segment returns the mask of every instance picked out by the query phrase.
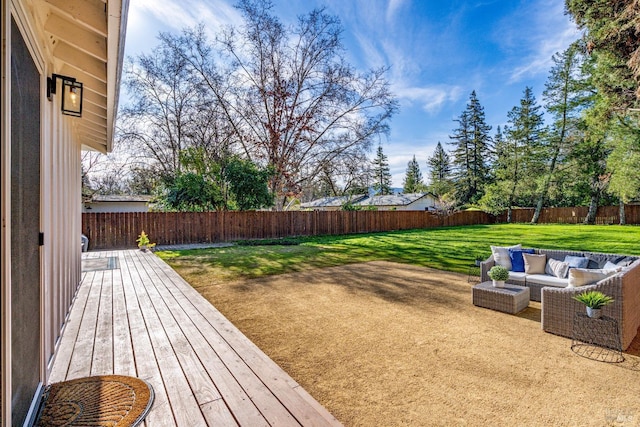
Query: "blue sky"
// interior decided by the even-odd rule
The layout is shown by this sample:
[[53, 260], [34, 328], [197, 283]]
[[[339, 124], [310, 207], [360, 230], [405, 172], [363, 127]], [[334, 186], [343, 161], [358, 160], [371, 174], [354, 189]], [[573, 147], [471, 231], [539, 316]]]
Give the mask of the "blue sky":
[[[400, 112], [392, 119], [390, 135], [382, 138], [383, 149], [389, 158], [394, 186], [401, 187], [408, 161], [415, 155], [426, 178], [427, 172], [426, 161], [439, 141], [446, 145], [456, 124], [452, 121], [464, 110], [470, 94], [474, 89], [485, 110], [487, 123], [494, 128], [507, 122], [507, 112], [518, 103], [526, 86], [531, 86], [540, 103], [552, 55], [563, 50], [581, 35], [565, 13], [563, 0], [273, 0], [276, 13], [284, 23], [294, 22], [297, 16], [317, 7], [325, 6], [327, 12], [340, 18], [344, 29], [343, 37], [347, 58], [352, 65], [362, 70], [385, 65], [390, 67], [388, 79], [400, 103]], [[234, 0], [131, 0], [130, 5], [125, 52], [128, 57], [149, 51], [156, 44], [159, 31], [175, 32], [202, 22], [213, 33], [223, 26], [240, 22], [239, 13], [233, 8]]]

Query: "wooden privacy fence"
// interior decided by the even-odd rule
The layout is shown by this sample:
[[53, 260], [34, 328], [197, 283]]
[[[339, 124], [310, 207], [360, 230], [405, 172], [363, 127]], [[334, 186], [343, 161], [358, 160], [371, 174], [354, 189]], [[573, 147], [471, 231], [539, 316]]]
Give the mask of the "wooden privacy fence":
[[[588, 212], [588, 206], [575, 207], [549, 208], [542, 209], [538, 223], [544, 223], [580, 224], [583, 223]], [[619, 213], [619, 206], [602, 206], [598, 208], [596, 216], [596, 224], [606, 225], [609, 224], [619, 224], [620, 220]], [[534, 212], [534, 208], [521, 208], [519, 209], [514, 209], [512, 215], [512, 222], [517, 223], [523, 223], [530, 222]], [[625, 205], [625, 220], [626, 224], [640, 224], [640, 205]], [[497, 217], [497, 222], [506, 222], [507, 214], [503, 213]]]
[[[254, 212], [213, 212], [193, 213], [189, 212], [171, 213], [159, 212], [137, 213], [82, 213], [82, 231], [89, 239], [89, 249], [115, 249], [136, 247], [136, 237], [144, 230], [153, 242], [162, 245], [227, 242], [238, 240], [277, 238], [299, 236], [335, 235], [439, 227], [495, 223], [506, 221], [506, 214], [495, 216], [479, 211], [465, 211], [445, 216], [423, 211], [307, 211], [275, 212], [258, 211]], [[588, 211], [587, 207], [543, 209], [539, 223], [582, 223]], [[619, 224], [619, 207], [599, 207], [595, 223], [602, 224]], [[627, 224], [640, 224], [640, 205], [627, 205], [625, 209]], [[513, 222], [529, 222], [533, 214], [533, 209], [514, 209]]]
[[162, 245], [227, 242], [237, 240], [277, 238], [296, 236], [306, 236], [348, 234], [475, 224], [489, 224], [496, 221], [492, 215], [479, 211], [455, 213], [451, 215], [440, 215], [423, 211], [307, 211], [275, 212], [258, 211], [254, 212], [206, 212], [198, 213], [186, 212], [174, 213], [158, 212], [136, 213], [82, 213], [82, 231], [89, 239], [89, 249], [113, 249], [135, 247], [137, 237], [143, 229], [149, 236], [152, 242]]

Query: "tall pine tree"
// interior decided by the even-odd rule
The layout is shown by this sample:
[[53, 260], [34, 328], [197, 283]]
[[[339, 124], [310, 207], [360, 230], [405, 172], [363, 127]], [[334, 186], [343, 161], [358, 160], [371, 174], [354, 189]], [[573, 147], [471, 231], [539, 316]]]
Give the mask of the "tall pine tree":
[[424, 191], [426, 186], [423, 181], [423, 177], [418, 163], [414, 154], [412, 161], [408, 162], [406, 173], [403, 183], [403, 191], [405, 194], [410, 193], [416, 193]]
[[508, 210], [507, 221], [511, 222], [512, 208], [517, 204], [530, 205], [536, 193], [536, 181], [540, 176], [543, 169], [546, 151], [544, 145], [544, 130], [543, 115], [530, 87], [526, 87], [522, 98], [518, 106], [513, 107], [508, 114], [508, 120], [511, 126], [506, 130], [505, 158], [502, 160], [506, 166], [505, 174], [501, 177], [507, 184], [508, 190], [506, 203]]
[[546, 156], [549, 160], [545, 166], [545, 174], [540, 187], [535, 209], [531, 222], [537, 223], [541, 210], [547, 200], [551, 185], [557, 173], [557, 168], [570, 151], [570, 142], [576, 140], [581, 112], [589, 103], [585, 91], [587, 87], [581, 71], [582, 61], [579, 44], [574, 43], [562, 53], [554, 55], [552, 59], [554, 64], [551, 70], [543, 93], [546, 109], [553, 118], [553, 122], [549, 130], [546, 147]]
[[377, 150], [376, 157], [373, 162], [373, 175], [374, 181], [373, 188], [377, 195], [387, 195], [392, 194], [391, 184], [393, 184], [387, 157], [383, 152], [382, 146], [380, 144]]
[[427, 163], [429, 171], [429, 176], [430, 180], [429, 189], [434, 195], [441, 196], [450, 192], [453, 188], [451, 180], [451, 165], [449, 155], [443, 148], [441, 143], [438, 142], [432, 156], [428, 158]]
[[470, 96], [466, 109], [456, 121], [459, 126], [450, 137], [454, 146], [453, 153], [454, 181], [457, 197], [461, 204], [476, 203], [482, 196], [484, 187], [489, 179], [489, 169], [488, 164], [491, 154], [491, 138], [489, 134], [492, 126], [486, 125], [484, 109], [481, 105], [474, 90]]

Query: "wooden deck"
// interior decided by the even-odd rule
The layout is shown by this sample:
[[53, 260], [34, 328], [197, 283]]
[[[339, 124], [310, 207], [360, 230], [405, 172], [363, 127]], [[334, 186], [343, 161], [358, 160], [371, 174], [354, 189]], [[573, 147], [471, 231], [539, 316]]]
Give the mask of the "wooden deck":
[[83, 279], [55, 356], [50, 383], [93, 375], [118, 374], [134, 376], [144, 379], [153, 386], [156, 396], [152, 409], [145, 420], [147, 426], [311, 426], [341, 425], [338, 421], [299, 385], [250, 341], [217, 310], [165, 263], [153, 254], [134, 250], [105, 252], [91, 252], [83, 254]]

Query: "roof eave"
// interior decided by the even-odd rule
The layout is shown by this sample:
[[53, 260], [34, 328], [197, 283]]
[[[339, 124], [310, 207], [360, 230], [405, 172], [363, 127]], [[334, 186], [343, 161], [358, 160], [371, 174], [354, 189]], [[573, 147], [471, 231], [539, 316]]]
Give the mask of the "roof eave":
[[107, 49], [108, 53], [107, 68], [107, 135], [105, 149], [106, 153], [112, 151], [120, 92], [121, 75], [122, 73], [127, 22], [129, 0], [109, 0], [108, 5], [108, 31], [109, 33]]

